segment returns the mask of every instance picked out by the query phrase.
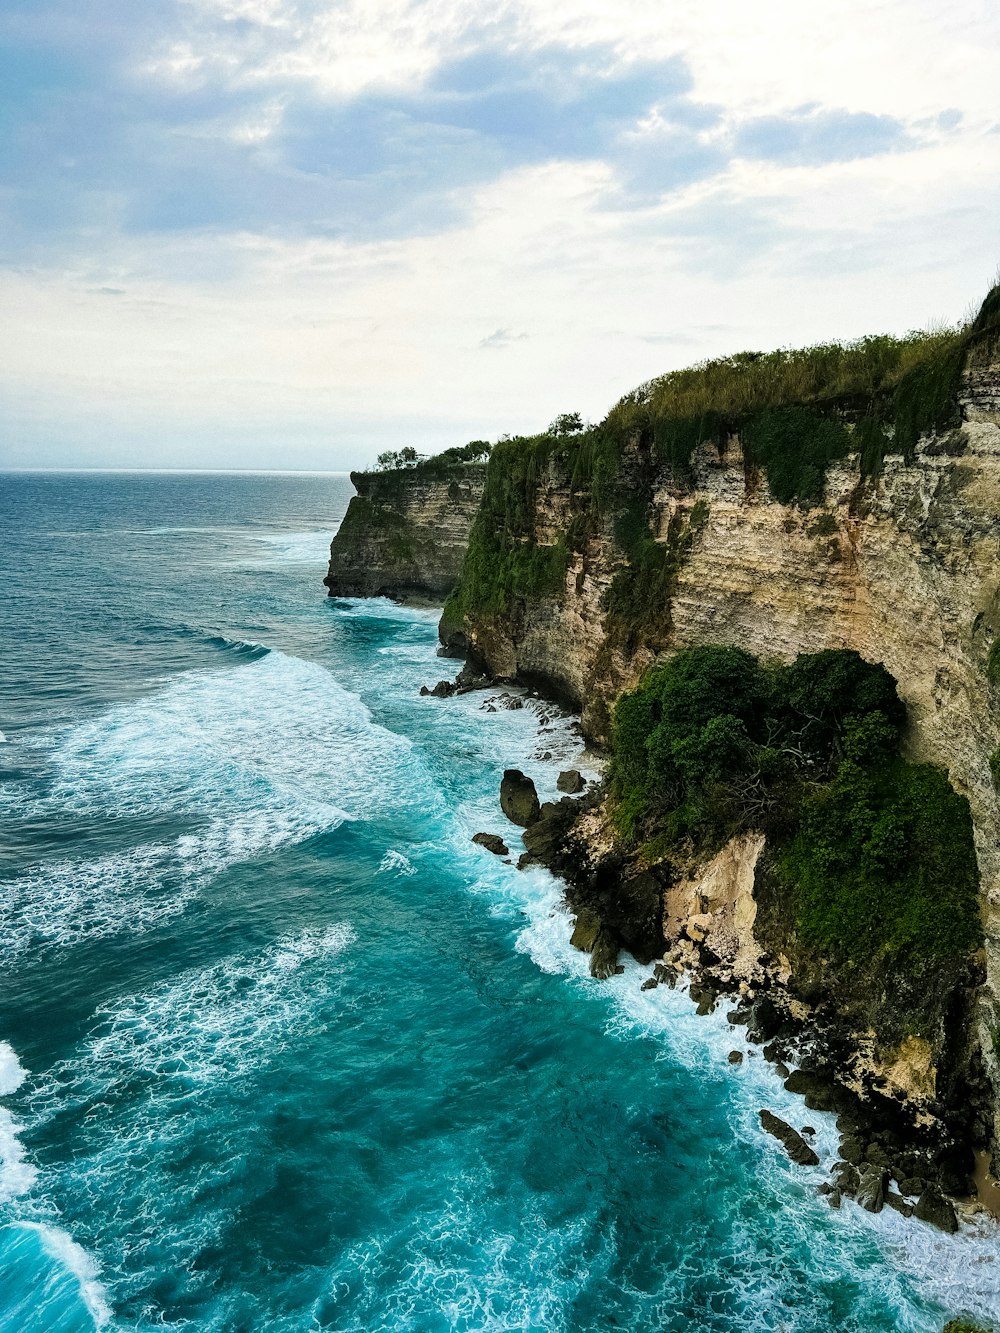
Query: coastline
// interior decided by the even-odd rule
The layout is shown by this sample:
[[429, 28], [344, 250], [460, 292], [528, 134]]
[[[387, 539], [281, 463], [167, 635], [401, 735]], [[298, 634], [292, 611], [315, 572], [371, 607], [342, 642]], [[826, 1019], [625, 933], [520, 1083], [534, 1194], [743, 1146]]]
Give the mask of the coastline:
[[[606, 758], [581, 736], [581, 755], [596, 777], [582, 794], [540, 806], [540, 817], [525, 829], [505, 818], [500, 838], [511, 844], [515, 829], [525, 850], [523, 856], [511, 845], [510, 858], [522, 870], [541, 864], [559, 880], [571, 919], [571, 944], [591, 957], [591, 975], [600, 981], [623, 971], [617, 959], [621, 950], [649, 971], [640, 985], [643, 991], [665, 986], [686, 993], [700, 1017], [726, 1006], [729, 1029], [735, 1040], [740, 1029], [770, 1067], [776, 1084], [801, 1099], [802, 1111], [834, 1116], [840, 1151], [818, 1187], [835, 1209], [847, 1198], [874, 1215], [886, 1208], [950, 1233], [984, 1218], [1000, 1221], [1000, 1184], [989, 1173], [989, 1153], [979, 1150], [965, 1190], [949, 1161], [948, 1144], [933, 1142], [933, 1127], [916, 1115], [909, 1126], [900, 1121], [894, 1102], [874, 1106], [870, 1088], [840, 1081], [833, 1063], [842, 1046], [836, 1033], [815, 1022], [792, 986], [789, 969], [755, 958], [722, 960], [712, 948], [711, 923], [706, 912], [682, 914], [662, 956], [631, 947], [616, 920], [613, 944], [601, 935], [603, 923], [593, 913], [594, 864], [613, 850], [603, 809], [602, 775]], [[579, 727], [579, 713], [539, 685], [477, 675], [467, 662], [453, 684], [443, 681], [427, 692], [443, 697], [477, 691], [519, 689]], [[702, 865], [685, 886], [697, 905], [701, 883], [710, 865]], [[666, 913], [677, 899], [684, 887], [664, 895]], [[746, 915], [746, 904], [731, 903], [727, 928], [732, 932], [732, 907]], [[904, 1174], [893, 1159], [908, 1161], [912, 1174]], [[778, 1123], [801, 1142], [799, 1132], [779, 1119]], [[608, 888], [605, 870], [600, 877], [604, 894]], [[903, 1190], [918, 1180], [925, 1188]], [[914, 1175], [918, 1158], [923, 1175]], [[774, 1113], [762, 1105], [761, 1116]]]

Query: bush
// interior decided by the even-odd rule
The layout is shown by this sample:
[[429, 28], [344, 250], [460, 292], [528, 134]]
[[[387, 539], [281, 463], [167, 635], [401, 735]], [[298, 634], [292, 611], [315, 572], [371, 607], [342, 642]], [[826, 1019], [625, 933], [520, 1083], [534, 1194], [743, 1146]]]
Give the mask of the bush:
[[744, 828], [765, 828], [778, 850], [776, 867], [793, 905], [798, 932], [807, 947], [857, 961], [912, 958], [925, 962], [965, 955], [979, 942], [978, 875], [968, 802], [953, 790], [943, 769], [904, 762], [897, 753], [905, 713], [890, 673], [849, 650], [831, 650], [799, 657], [792, 665], [766, 669], [745, 651], [730, 646], [687, 649], [646, 674], [636, 689], [620, 697], [614, 715], [610, 777], [614, 815], [620, 835], [665, 854], [688, 838], [705, 853]]

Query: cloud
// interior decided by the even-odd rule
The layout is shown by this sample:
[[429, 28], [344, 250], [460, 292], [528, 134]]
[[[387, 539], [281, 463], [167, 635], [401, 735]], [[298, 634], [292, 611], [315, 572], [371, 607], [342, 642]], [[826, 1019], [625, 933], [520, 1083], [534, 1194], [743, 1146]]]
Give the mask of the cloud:
[[899, 120], [889, 116], [814, 107], [804, 107], [784, 116], [769, 116], [753, 118], [740, 125], [735, 134], [733, 148], [737, 156], [796, 165], [813, 165], [854, 160], [912, 148], [915, 142], [907, 127]]
[[485, 349], [504, 349], [516, 342], [528, 339], [528, 333], [514, 333], [508, 328], [498, 328], [489, 335], [479, 340], [478, 347]]
[[93, 462], [109, 433], [187, 459], [199, 429], [224, 465], [241, 434], [259, 445], [290, 434], [346, 466], [392, 443], [393, 432], [433, 442], [538, 426], [572, 403], [595, 419], [630, 384], [702, 355], [959, 315], [994, 269], [1000, 139], [995, 130], [996, 9], [975, 0], [958, 16], [941, 0], [868, 4], [846, 0], [651, 4], [648, 0], [504, 0], [489, 13], [462, 0], [146, 0], [138, 7], [97, 0], [7, 0], [0, 10], [0, 290], [8, 316], [0, 330], [0, 391], [18, 409], [0, 449], [90, 437]]

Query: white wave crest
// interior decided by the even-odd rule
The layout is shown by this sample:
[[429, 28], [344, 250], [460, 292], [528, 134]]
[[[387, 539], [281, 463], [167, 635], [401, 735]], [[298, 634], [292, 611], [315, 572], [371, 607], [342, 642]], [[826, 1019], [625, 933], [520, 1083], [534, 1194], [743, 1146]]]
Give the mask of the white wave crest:
[[9, 956], [41, 941], [63, 945], [125, 931], [144, 931], [183, 911], [209, 880], [230, 866], [332, 829], [344, 821], [404, 809], [418, 777], [411, 743], [374, 724], [367, 708], [319, 666], [275, 651], [255, 662], [221, 671], [199, 671], [182, 676], [155, 693], [75, 727], [58, 742], [50, 760], [56, 775], [51, 792], [32, 812], [42, 816], [170, 817], [194, 827], [173, 841], [141, 845], [96, 858], [46, 863], [8, 882], [0, 909], [0, 940]]

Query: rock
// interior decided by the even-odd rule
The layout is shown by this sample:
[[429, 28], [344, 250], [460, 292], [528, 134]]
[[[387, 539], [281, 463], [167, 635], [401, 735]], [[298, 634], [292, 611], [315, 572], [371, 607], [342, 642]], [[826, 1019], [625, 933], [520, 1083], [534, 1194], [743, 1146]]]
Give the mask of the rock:
[[523, 841], [532, 862], [545, 865], [552, 869], [556, 869], [565, 833], [573, 821], [576, 811], [574, 802], [564, 797], [561, 802], [547, 802], [540, 807], [538, 817], [524, 830]]
[[831, 1208], [837, 1209], [841, 1208], [842, 1198], [841, 1190], [834, 1188], [828, 1196], [827, 1200]]
[[760, 1122], [764, 1130], [780, 1141], [793, 1162], [805, 1166], [817, 1165], [820, 1159], [814, 1151], [792, 1127], [768, 1110], [762, 1109], [759, 1113]]
[[697, 1005], [697, 1014], [704, 1016], [712, 1012], [718, 999], [718, 991], [711, 986], [702, 982], [692, 982], [690, 989], [690, 995]]
[[573, 947], [583, 952], [592, 953], [601, 930], [601, 921], [596, 913], [587, 908], [582, 908], [577, 914], [570, 942]]
[[777, 1062], [774, 1067], [775, 1071], [779, 1078], [787, 1078], [790, 1072], [787, 1066], [781, 1062]]
[[499, 707], [504, 710], [512, 711], [522, 709], [524, 705], [524, 700], [520, 697], [508, 695], [503, 695], [498, 700]]
[[953, 1233], [958, 1230], [958, 1223], [954, 1207], [934, 1186], [928, 1186], [920, 1196], [914, 1209], [914, 1215], [917, 1219], [931, 1224], [948, 1233]]
[[584, 790], [585, 784], [583, 777], [577, 770], [567, 770], [560, 773], [557, 778], [557, 790], [569, 794], [578, 794]]
[[863, 1145], [860, 1140], [854, 1137], [845, 1136], [841, 1141], [840, 1150], [841, 1155], [844, 1160], [854, 1166], [860, 1166], [865, 1157]]
[[804, 1135], [814, 1137], [817, 1131], [812, 1125], [806, 1125], [801, 1127], [800, 1132]]
[[620, 947], [617, 937], [609, 930], [602, 926], [592, 951], [590, 969], [591, 975], [599, 981], [624, 973], [624, 967], [617, 964]]
[[884, 1204], [905, 1217], [913, 1216], [914, 1206], [906, 1201], [898, 1194], [891, 1191], [887, 1191], [884, 1198]]
[[664, 984], [671, 988], [675, 987], [678, 973], [671, 968], [666, 967], [663, 963], [657, 963], [653, 969], [653, 978], [660, 984]]
[[884, 1204], [888, 1173], [884, 1168], [867, 1162], [860, 1168], [856, 1198], [858, 1203], [869, 1212], [880, 1213]]
[[915, 1198], [922, 1194], [927, 1187], [926, 1183], [922, 1178], [916, 1177], [904, 1177], [898, 1181], [900, 1193], [905, 1196]]
[[452, 696], [456, 691], [456, 687], [453, 682], [445, 680], [441, 680], [430, 690], [430, 694], [434, 697], [445, 698]]
[[648, 991], [657, 988], [659, 984], [655, 977], [648, 977], [642, 984], [640, 988], [641, 991]]
[[892, 1164], [890, 1156], [885, 1151], [882, 1147], [875, 1143], [870, 1143], [867, 1148], [864, 1155], [867, 1162], [886, 1169], [890, 1168]]
[[504, 813], [511, 822], [526, 828], [536, 821], [540, 814], [540, 806], [534, 782], [518, 769], [509, 769], [504, 772], [500, 790], [500, 804]]
[[482, 846], [487, 850], [498, 856], [505, 856], [509, 855], [509, 849], [500, 836], [483, 832], [474, 835], [472, 839], [473, 843]]
[[768, 996], [762, 996], [753, 1004], [748, 1029], [748, 1039], [756, 1044], [763, 1044], [779, 1034], [785, 1023], [785, 1017]]
[[736, 1026], [748, 1024], [751, 1016], [750, 1011], [743, 1009], [735, 1009], [727, 1012], [727, 1021], [732, 1025]]
[[832, 1176], [835, 1187], [843, 1194], [855, 1195], [859, 1182], [859, 1173], [856, 1167], [848, 1163], [840, 1161], [834, 1165]]
[[738, 1065], [743, 1063], [744, 1057], [743, 1053], [737, 1050], [729, 1051], [728, 1058], [728, 1062], [732, 1065]]

